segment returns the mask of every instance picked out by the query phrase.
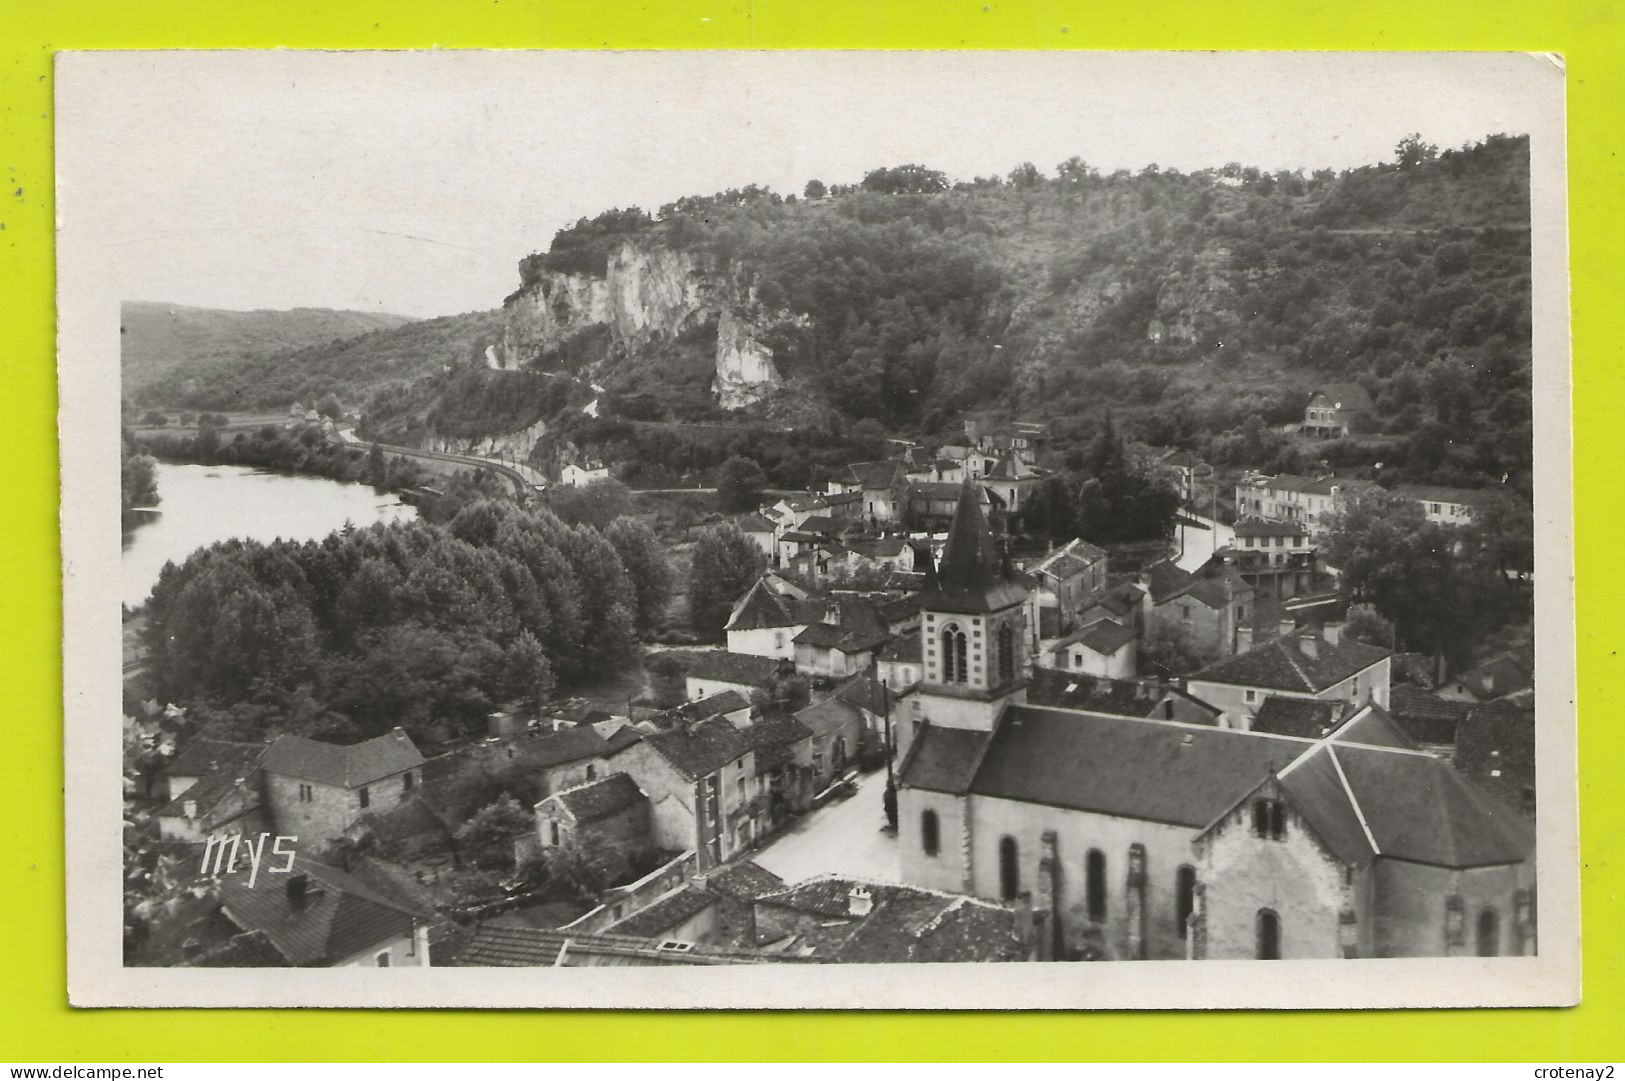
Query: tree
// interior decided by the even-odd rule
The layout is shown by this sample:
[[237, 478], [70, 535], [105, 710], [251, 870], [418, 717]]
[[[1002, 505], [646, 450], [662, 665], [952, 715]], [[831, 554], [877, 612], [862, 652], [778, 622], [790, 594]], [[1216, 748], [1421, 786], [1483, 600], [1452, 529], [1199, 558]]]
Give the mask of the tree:
[[126, 512], [136, 507], [149, 507], [159, 503], [155, 458], [141, 454], [131, 454], [126, 446], [121, 468], [121, 508]]
[[1213, 653], [1200, 647], [1182, 622], [1164, 615], [1154, 614], [1149, 618], [1140, 649], [1141, 659], [1168, 675], [1185, 675], [1198, 669], [1215, 659]]
[[549, 490], [548, 502], [551, 512], [565, 523], [587, 525], [602, 530], [614, 520], [631, 512], [631, 493], [624, 484], [612, 478], [602, 478], [583, 486], [559, 486]]
[[605, 537], [615, 549], [630, 580], [635, 597], [635, 608], [638, 629], [644, 633], [650, 633], [664, 621], [675, 583], [674, 575], [663, 545], [650, 527], [639, 519], [625, 517], [613, 521], [605, 532]]
[[1062, 474], [1054, 473], [1046, 476], [1035, 488], [1024, 504], [1020, 513], [1026, 530], [1053, 543], [1063, 543], [1077, 535], [1079, 512], [1075, 481]]
[[1424, 162], [1432, 160], [1437, 156], [1437, 147], [1424, 141], [1419, 133], [1411, 133], [1402, 138], [1396, 145], [1395, 150], [1396, 160], [1401, 169], [1409, 170]]
[[827, 193], [826, 185], [821, 181], [817, 179], [812, 179], [807, 182], [803, 193], [805, 198], [815, 200], [824, 198]]
[[718, 499], [723, 508], [730, 511], [755, 510], [768, 481], [759, 464], [753, 459], [741, 456], [734, 456], [725, 461], [719, 469], [718, 488]]
[[649, 676], [649, 697], [652, 704], [658, 709], [670, 709], [682, 704], [686, 699], [686, 668], [681, 660], [668, 653], [652, 655], [645, 662], [644, 667]]
[[1009, 183], [1016, 188], [1025, 190], [1039, 187], [1043, 182], [1043, 175], [1033, 163], [1029, 161], [1020, 164], [1013, 169], [1008, 176]]
[[341, 419], [343, 412], [342, 405], [334, 395], [329, 394], [321, 399], [316, 406], [316, 410], [320, 416], [335, 420]]
[[1353, 604], [1348, 607], [1344, 636], [1350, 640], [1393, 649], [1395, 642], [1395, 629], [1393, 623], [1381, 615], [1372, 604]]
[[688, 585], [690, 624], [696, 631], [714, 637], [720, 637], [732, 605], [760, 576], [766, 568], [766, 557], [759, 547], [730, 522], [702, 530], [693, 550]]
[[572, 834], [560, 844], [545, 847], [539, 854], [526, 862], [521, 871], [525, 878], [553, 895], [561, 895], [592, 903], [613, 882], [615, 870], [625, 866], [627, 855], [624, 846], [606, 837], [595, 836], [591, 845], [585, 844], [578, 835]]
[[584, 631], [581, 643], [582, 665], [588, 673], [612, 671], [631, 657], [636, 647], [636, 621], [637, 601], [631, 581], [615, 549], [597, 530], [577, 525], [564, 535], [561, 547], [570, 565], [580, 592]]
[[367, 482], [376, 489], [382, 490], [387, 487], [388, 472], [384, 454], [380, 445], [376, 442], [372, 442], [369, 446], [367, 459], [366, 474]]
[[1527, 573], [1533, 570], [1534, 533], [1532, 507], [1527, 501], [1508, 491], [1500, 490], [1474, 507], [1469, 533], [1491, 567], [1505, 575], [1509, 573]]
[[526, 708], [535, 709], [552, 697], [556, 684], [551, 665], [539, 641], [527, 630], [522, 630], [504, 653], [503, 668], [506, 677], [505, 698], [515, 699]]
[[504, 792], [497, 799], [480, 810], [456, 831], [454, 838], [469, 854], [477, 865], [488, 868], [506, 866], [512, 858], [511, 845], [514, 838], [533, 827], [533, 817], [508, 793]]

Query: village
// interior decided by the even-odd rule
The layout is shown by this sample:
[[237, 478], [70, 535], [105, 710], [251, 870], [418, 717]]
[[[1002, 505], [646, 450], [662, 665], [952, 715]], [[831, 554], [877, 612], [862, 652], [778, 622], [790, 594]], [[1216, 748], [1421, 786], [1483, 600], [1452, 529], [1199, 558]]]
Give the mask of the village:
[[[763, 570], [730, 602], [721, 643], [646, 644], [623, 707], [580, 698], [491, 712], [484, 737], [451, 748], [420, 746], [402, 729], [346, 746], [292, 734], [262, 742], [166, 736], [163, 710], [127, 724], [160, 761], [150, 775], [125, 778], [131, 842], [129, 964], [212, 966], [517, 966], [1394, 957], [1531, 955], [1536, 952], [1533, 648], [1521, 643], [1465, 668], [1373, 638], [1321, 544], [1338, 509], [1380, 483], [1351, 477], [1243, 472], [1220, 492], [1215, 470], [1188, 450], [1129, 443], [1127, 454], [1179, 497], [1172, 535], [1139, 545], [1097, 544], [1082, 536], [1035, 545], [1013, 528], [1050, 472], [1045, 423], [965, 421], [963, 438], [931, 447], [889, 439], [887, 458], [853, 463], [818, 490], [773, 493], [722, 523], [753, 545]], [[1372, 404], [1357, 386], [1329, 385], [1309, 397], [1300, 432], [1316, 440], [1346, 436]], [[1440, 527], [1466, 526], [1491, 492], [1400, 484], [1391, 492]], [[600, 461], [567, 464], [560, 486], [589, 486], [610, 476]]]

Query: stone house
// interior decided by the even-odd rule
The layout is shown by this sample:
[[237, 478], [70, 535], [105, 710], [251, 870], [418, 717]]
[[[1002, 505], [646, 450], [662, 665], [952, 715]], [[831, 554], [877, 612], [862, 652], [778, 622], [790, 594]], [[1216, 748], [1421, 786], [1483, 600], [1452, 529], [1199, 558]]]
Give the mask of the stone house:
[[607, 773], [606, 761], [612, 745], [589, 724], [552, 731], [543, 730], [529, 733], [489, 748], [482, 748], [474, 753], [478, 762], [499, 768], [518, 767], [535, 778], [541, 792], [550, 794], [597, 779]]
[[231, 769], [225, 769], [188, 784], [168, 803], [156, 812], [160, 838], [164, 841], [198, 843], [235, 834], [254, 835], [266, 831], [267, 820], [262, 808], [260, 789], [260, 775], [257, 770], [236, 777]]
[[1010, 514], [1017, 514], [1025, 507], [1028, 495], [1042, 480], [1041, 475], [1012, 451], [1006, 451], [1000, 455], [994, 465], [979, 478], [978, 482], [996, 498]]
[[555, 792], [535, 804], [534, 814], [538, 838], [542, 849], [578, 844], [595, 851], [612, 850], [620, 854], [623, 863], [639, 856], [652, 848], [649, 800], [631, 777], [622, 771]]
[[893, 459], [850, 464], [839, 482], [844, 493], [859, 492], [862, 500], [859, 515], [863, 520], [873, 522], [887, 522], [899, 519], [902, 513], [902, 496], [905, 486], [904, 468], [901, 462]]
[[782, 676], [794, 671], [793, 665], [781, 659], [725, 650], [694, 650], [690, 651], [671, 651], [650, 656], [673, 657], [685, 667], [686, 696], [692, 701], [727, 690], [735, 690], [747, 698], [757, 689], [767, 690]]
[[1530, 955], [1536, 947], [1532, 826], [1515, 813], [1476, 791], [1445, 762], [1416, 748], [1380, 710], [1368, 706], [1226, 808], [1195, 840], [1200, 886], [1189, 927], [1192, 958], [1245, 959]]
[[1132, 679], [1137, 673], [1137, 638], [1133, 630], [1113, 620], [1102, 619], [1053, 642], [1041, 656], [1046, 659], [1050, 667], [1074, 673], [1109, 679]]
[[1318, 569], [1317, 546], [1311, 541], [1308, 523], [1301, 520], [1292, 521], [1247, 515], [1238, 519], [1234, 526], [1235, 544], [1216, 553], [1214, 559], [1229, 564], [1260, 597], [1286, 599], [1314, 591]]
[[1063, 636], [1077, 629], [1078, 614], [1085, 599], [1107, 589], [1107, 553], [1081, 539], [1074, 539], [1045, 556], [1042, 560], [1026, 568], [1026, 573], [1032, 584], [1028, 602], [1027, 622], [1033, 632], [1035, 641]]
[[1340, 500], [1378, 487], [1373, 481], [1327, 476], [1311, 477], [1288, 474], [1273, 476], [1249, 472], [1238, 481], [1236, 488], [1237, 517], [1251, 515], [1268, 519], [1298, 522], [1307, 525], [1312, 536], [1320, 534], [1327, 515], [1335, 508]]
[[646, 734], [639, 741], [615, 752], [610, 759], [614, 769], [627, 773], [650, 800], [651, 834], [658, 848], [676, 851], [695, 850], [702, 870], [715, 865], [750, 847], [770, 823], [768, 791], [755, 763], [756, 750], [751, 740], [724, 717], [718, 716]]
[[386, 734], [347, 747], [291, 735], [281, 736], [268, 747], [260, 761], [264, 783], [264, 801], [275, 833], [298, 837], [301, 847], [311, 851], [345, 834], [365, 812], [390, 810], [422, 783], [424, 758], [404, 731], [397, 727]]
[[814, 788], [820, 790], [827, 786], [853, 764], [863, 745], [866, 728], [864, 713], [856, 706], [833, 695], [796, 712], [795, 719], [809, 730], [811, 742], [811, 764]]
[[1219, 724], [1219, 710], [1184, 691], [1174, 682], [1152, 679], [1121, 680], [1099, 678], [1036, 666], [1029, 674], [1025, 695], [1025, 704], [1122, 716], [1214, 726]]
[[598, 481], [610, 479], [609, 469], [600, 461], [587, 461], [579, 464], [571, 463], [564, 466], [561, 475], [561, 484], [571, 487], [582, 487]]
[[1314, 391], [1306, 405], [1301, 433], [1316, 438], [1336, 438], [1345, 437], [1369, 424], [1374, 411], [1374, 405], [1369, 394], [1361, 385], [1354, 383], [1333, 383]]
[[1307, 629], [1293, 632], [1242, 653], [1216, 662], [1189, 676], [1186, 686], [1190, 693], [1220, 709], [1226, 727], [1250, 729], [1254, 715], [1270, 695], [1343, 702], [1355, 707], [1372, 702], [1385, 710], [1389, 703], [1391, 650], [1342, 638], [1329, 626], [1322, 632]]
[[741, 533], [761, 550], [771, 564], [777, 559], [777, 530], [774, 523], [759, 513], [750, 513], [738, 517], [734, 520]]
[[1207, 656], [1226, 657], [1237, 652], [1243, 628], [1254, 605], [1254, 589], [1247, 580], [1223, 564], [1210, 564], [1199, 574], [1187, 573], [1169, 560], [1152, 566], [1142, 575], [1151, 613], [1182, 627], [1195, 647]]

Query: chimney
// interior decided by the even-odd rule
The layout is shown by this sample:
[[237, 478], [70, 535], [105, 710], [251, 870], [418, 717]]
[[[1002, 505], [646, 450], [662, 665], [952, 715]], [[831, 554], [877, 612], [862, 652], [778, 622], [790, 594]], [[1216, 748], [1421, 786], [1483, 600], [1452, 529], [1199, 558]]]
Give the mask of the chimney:
[[197, 816], [197, 806], [195, 801], [191, 800], [186, 800], [183, 805], [185, 817], [189, 819], [195, 819]]
[[1322, 636], [1329, 645], [1335, 646], [1340, 645], [1341, 636], [1344, 629], [1344, 622], [1328, 622], [1322, 628]]
[[848, 911], [851, 916], [860, 918], [868, 915], [873, 910], [873, 899], [870, 890], [863, 886], [859, 885], [853, 887], [848, 893]]
[[1296, 623], [1292, 618], [1283, 616], [1278, 623], [1278, 637], [1284, 637], [1290, 636], [1296, 629]]
[[1250, 651], [1253, 645], [1253, 628], [1248, 625], [1237, 627], [1235, 631], [1235, 653], [1243, 653]]
[[307, 900], [308, 888], [308, 876], [303, 873], [296, 873], [289, 877], [286, 884], [286, 892], [290, 907], [297, 911], [303, 909]]
[[1318, 657], [1319, 639], [1311, 632], [1306, 632], [1298, 636], [1297, 640], [1300, 651], [1307, 657], [1313, 659]]

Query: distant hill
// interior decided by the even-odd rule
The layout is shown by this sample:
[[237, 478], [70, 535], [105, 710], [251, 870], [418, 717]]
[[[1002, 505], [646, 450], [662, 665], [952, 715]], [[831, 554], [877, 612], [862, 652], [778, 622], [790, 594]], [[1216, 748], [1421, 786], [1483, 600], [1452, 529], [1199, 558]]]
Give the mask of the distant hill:
[[[296, 401], [311, 404], [331, 394], [347, 405], [358, 405], [376, 390], [468, 363], [482, 364], [487, 350], [500, 344], [503, 320], [501, 311], [485, 311], [415, 321], [396, 320], [379, 328], [362, 327], [350, 337], [252, 355], [240, 354], [228, 359], [202, 358], [179, 362], [133, 386], [126, 376], [126, 394], [141, 405], [166, 405], [220, 411], [280, 408]], [[357, 316], [361, 313], [326, 312], [333, 316]]]
[[311, 308], [242, 311], [182, 306], [159, 302], [127, 301], [121, 305], [121, 348], [122, 380], [125, 394], [177, 367], [204, 362], [229, 362], [268, 356], [411, 323], [412, 318], [395, 314]]

